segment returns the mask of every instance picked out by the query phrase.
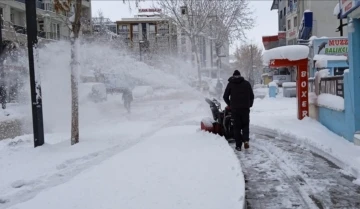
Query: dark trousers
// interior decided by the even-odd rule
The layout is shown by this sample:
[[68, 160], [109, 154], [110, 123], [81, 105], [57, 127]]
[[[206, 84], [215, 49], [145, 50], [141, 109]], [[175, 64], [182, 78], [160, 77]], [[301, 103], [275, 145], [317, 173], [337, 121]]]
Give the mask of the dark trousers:
[[232, 112], [233, 123], [234, 137], [236, 142], [236, 146], [241, 147], [242, 143], [248, 141], [249, 141], [249, 135], [250, 115], [250, 109], [233, 109]]
[[6, 98], [7, 94], [6, 96], [6, 91], [4, 86], [0, 86], [0, 102], [2, 106], [2, 109], [6, 109]]

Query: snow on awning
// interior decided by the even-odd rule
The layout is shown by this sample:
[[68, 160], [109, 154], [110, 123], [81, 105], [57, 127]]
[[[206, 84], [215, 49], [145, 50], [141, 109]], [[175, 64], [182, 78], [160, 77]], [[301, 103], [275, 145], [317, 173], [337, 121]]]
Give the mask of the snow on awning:
[[309, 52], [309, 48], [308, 46], [300, 45], [287, 45], [289, 46], [284, 46], [275, 48], [268, 50], [265, 51], [263, 55], [264, 64], [267, 65], [269, 64], [271, 60], [278, 59], [287, 59], [290, 61], [294, 61], [308, 58]]
[[318, 54], [316, 55], [315, 55], [313, 59], [314, 61], [323, 60], [342, 60], [346, 61], [347, 59], [347, 57], [343, 55], [330, 55]]

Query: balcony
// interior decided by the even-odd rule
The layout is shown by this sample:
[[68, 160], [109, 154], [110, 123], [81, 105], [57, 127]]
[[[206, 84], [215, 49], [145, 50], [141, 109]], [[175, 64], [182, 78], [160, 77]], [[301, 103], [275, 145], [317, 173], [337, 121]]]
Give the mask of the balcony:
[[290, 2], [288, 8], [287, 6], [286, 13], [287, 13], [286, 16], [291, 15], [293, 13], [298, 11], [298, 3], [296, 2]]

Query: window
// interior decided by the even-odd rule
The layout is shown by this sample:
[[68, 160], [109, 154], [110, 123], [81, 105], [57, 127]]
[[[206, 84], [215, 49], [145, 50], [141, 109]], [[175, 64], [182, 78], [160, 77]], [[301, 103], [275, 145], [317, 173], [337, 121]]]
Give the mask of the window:
[[150, 33], [154, 33], [155, 31], [155, 25], [151, 24], [150, 23], [149, 28]]
[[280, 19], [282, 19], [282, 11], [280, 11]]
[[347, 67], [337, 67], [335, 68], [334, 69], [334, 76], [343, 75], [345, 70], [349, 68]]
[[139, 32], [139, 26], [137, 25], [132, 25], [133, 31], [133, 32], [137, 32], [135, 33]]
[[287, 25], [289, 31], [291, 28], [291, 22], [290, 18], [287, 22], [288, 27]]
[[286, 7], [282, 10], [284, 10], [283, 14], [284, 12], [284, 18], [286, 15]]
[[298, 20], [296, 15], [294, 18], [294, 24], [293, 22], [295, 28], [296, 26], [297, 28], [297, 24]]

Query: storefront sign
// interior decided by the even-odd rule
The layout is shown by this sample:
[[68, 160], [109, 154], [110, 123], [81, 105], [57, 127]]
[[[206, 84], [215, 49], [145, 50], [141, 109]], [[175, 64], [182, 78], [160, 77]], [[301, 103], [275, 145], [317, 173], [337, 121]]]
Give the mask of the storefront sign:
[[320, 54], [323, 55], [342, 55], [347, 56], [348, 52], [348, 39], [346, 38], [321, 38], [319, 39], [315, 39], [314, 38], [312, 46], [313, 44], [314, 55]]
[[360, 7], [360, 0], [339, 0], [339, 4], [341, 12], [341, 17], [344, 18], [346, 17], [356, 9], [359, 7]]
[[298, 32], [297, 28], [293, 28], [293, 29], [287, 32], [287, 39], [291, 39], [296, 37], [297, 36], [297, 32]]
[[309, 116], [309, 112], [308, 95], [308, 83], [307, 66], [301, 67], [298, 66], [297, 92], [298, 104], [298, 119], [302, 119], [305, 117]]
[[146, 12], [161, 12], [161, 9], [153, 8], [149, 8], [145, 9], [139, 9], [138, 11], [139, 13]]

